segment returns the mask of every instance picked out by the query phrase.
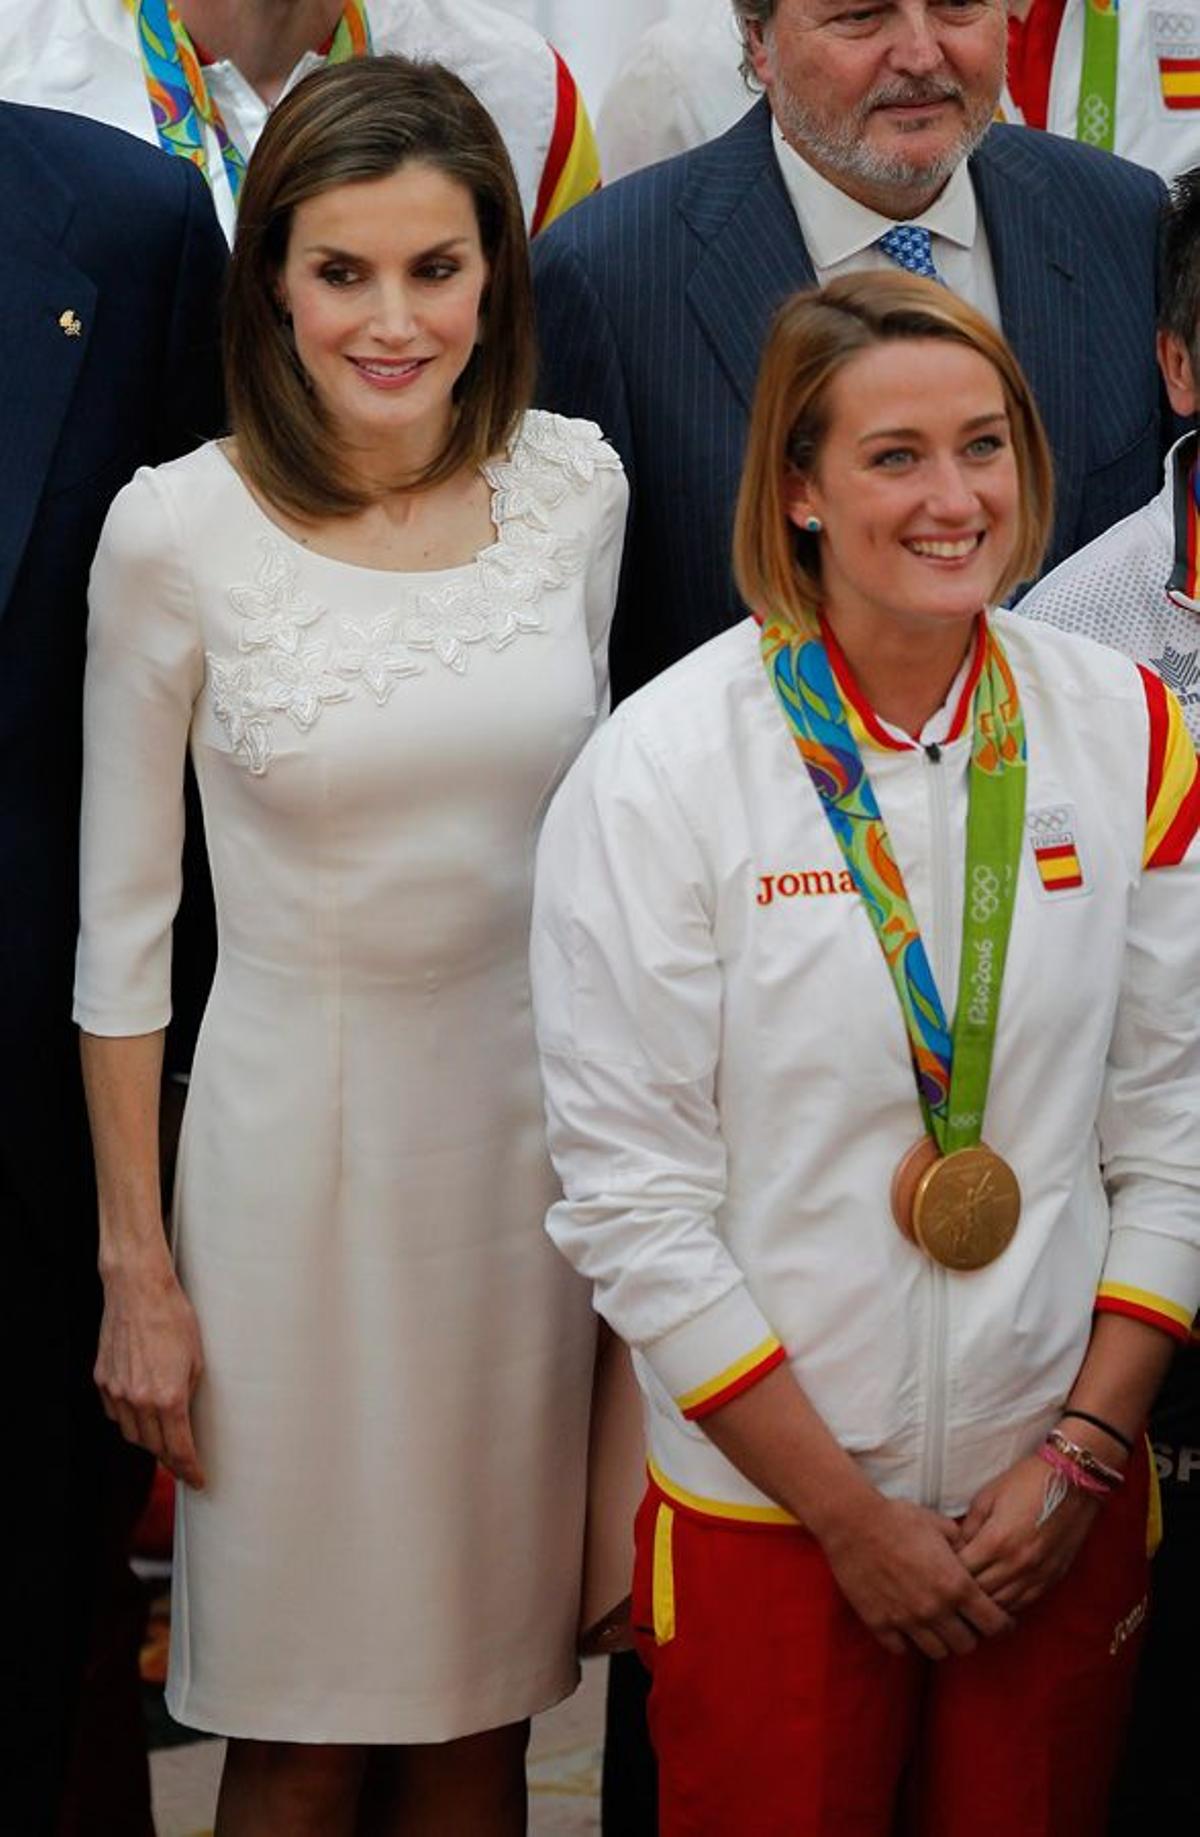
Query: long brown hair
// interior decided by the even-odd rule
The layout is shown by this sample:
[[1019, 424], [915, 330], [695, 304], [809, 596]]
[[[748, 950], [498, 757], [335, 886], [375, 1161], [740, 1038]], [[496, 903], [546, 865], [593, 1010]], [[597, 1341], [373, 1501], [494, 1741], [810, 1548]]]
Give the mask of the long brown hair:
[[481, 103], [459, 78], [441, 66], [386, 55], [327, 67], [304, 79], [272, 112], [252, 156], [242, 190], [226, 303], [224, 346], [227, 395], [240, 465], [265, 499], [307, 520], [354, 513], [370, 500], [348, 471], [343, 447], [317, 395], [308, 386], [276, 294], [296, 206], [334, 187], [386, 177], [410, 161], [428, 165], [468, 189], [473, 199], [489, 278], [485, 296], [486, 334], [456, 387], [457, 414], [443, 450], [408, 487], [428, 487], [504, 449], [531, 399], [536, 361], [528, 244], [518, 186], [500, 133]]
[[817, 465], [827, 428], [830, 390], [835, 377], [858, 353], [883, 342], [933, 338], [966, 346], [985, 358], [999, 375], [1009, 418], [1019, 487], [1019, 528], [1012, 558], [996, 588], [997, 601], [1039, 571], [1053, 520], [1053, 470], [1049, 447], [1030, 388], [1007, 342], [987, 319], [938, 283], [908, 274], [869, 271], [841, 277], [820, 290], [795, 295], [777, 312], [761, 360], [735, 520], [734, 567], [739, 592], [751, 609], [803, 625], [814, 620], [822, 598], [818, 538], [796, 529], [788, 519], [784, 489], [789, 472], [807, 472]]

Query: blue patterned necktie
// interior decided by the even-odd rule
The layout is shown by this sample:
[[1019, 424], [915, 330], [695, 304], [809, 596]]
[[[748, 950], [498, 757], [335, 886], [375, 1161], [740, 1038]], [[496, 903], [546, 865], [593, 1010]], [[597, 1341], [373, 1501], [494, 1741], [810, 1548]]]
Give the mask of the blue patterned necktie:
[[944, 280], [934, 265], [931, 250], [931, 231], [919, 225], [904, 223], [895, 225], [879, 238], [876, 245], [890, 260], [906, 271], [940, 282]]

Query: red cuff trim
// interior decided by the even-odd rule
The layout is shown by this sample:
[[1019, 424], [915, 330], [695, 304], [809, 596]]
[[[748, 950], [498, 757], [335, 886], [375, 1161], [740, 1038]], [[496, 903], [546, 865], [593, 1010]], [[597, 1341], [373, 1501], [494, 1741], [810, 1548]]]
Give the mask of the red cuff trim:
[[749, 1356], [749, 1361], [740, 1361], [725, 1374], [677, 1401], [682, 1414], [688, 1421], [700, 1421], [750, 1389], [786, 1360], [786, 1352], [779, 1342], [773, 1339]]
[[1110, 1312], [1139, 1320], [1165, 1333], [1177, 1341], [1187, 1343], [1191, 1337], [1191, 1327], [1146, 1305], [1118, 1297], [1102, 1295], [1095, 1302], [1095, 1312]]

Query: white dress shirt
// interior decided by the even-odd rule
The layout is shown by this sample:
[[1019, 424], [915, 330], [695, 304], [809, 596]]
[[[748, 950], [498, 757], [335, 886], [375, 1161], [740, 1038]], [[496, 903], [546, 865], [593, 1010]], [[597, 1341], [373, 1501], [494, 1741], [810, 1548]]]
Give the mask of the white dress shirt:
[[[773, 125], [773, 142], [780, 169], [820, 286], [840, 275], [870, 269], [895, 269], [896, 265], [875, 244], [897, 221], [875, 212], [836, 187], [805, 160], [784, 137], [777, 122]], [[966, 161], [957, 166], [940, 194], [927, 209], [907, 221], [931, 231], [933, 263], [948, 286], [998, 327], [1002, 321], [989, 247]]]

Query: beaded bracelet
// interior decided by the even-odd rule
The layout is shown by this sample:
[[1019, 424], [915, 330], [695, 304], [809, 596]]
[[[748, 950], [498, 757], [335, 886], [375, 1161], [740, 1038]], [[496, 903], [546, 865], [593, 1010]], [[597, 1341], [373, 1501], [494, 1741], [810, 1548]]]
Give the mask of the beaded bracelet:
[[1058, 1429], [1052, 1429], [1046, 1439], [1046, 1445], [1109, 1492], [1118, 1490], [1124, 1483], [1123, 1473], [1101, 1461], [1088, 1449], [1070, 1440]]
[[[1038, 1457], [1060, 1477], [1065, 1487], [1071, 1487], [1099, 1498], [1107, 1498], [1114, 1489], [1104, 1482], [1091, 1476], [1078, 1464], [1060, 1453], [1047, 1442], [1038, 1449]], [[1044, 1516], [1051, 1515], [1048, 1510]]]

